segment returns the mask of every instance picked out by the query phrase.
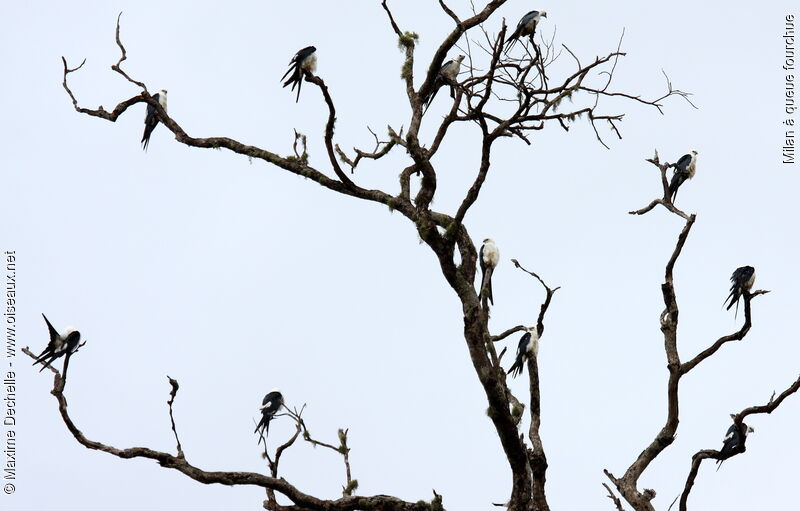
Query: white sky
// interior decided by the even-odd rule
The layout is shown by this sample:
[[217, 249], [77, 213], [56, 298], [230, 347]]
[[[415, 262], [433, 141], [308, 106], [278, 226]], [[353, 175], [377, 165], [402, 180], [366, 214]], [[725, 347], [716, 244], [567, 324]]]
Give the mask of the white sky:
[[[169, 89], [169, 113], [193, 136], [226, 136], [290, 155], [293, 127], [309, 136], [311, 163], [326, 170], [322, 133], [326, 111], [319, 91], [306, 83], [299, 103], [278, 81], [294, 51], [311, 43], [318, 47], [318, 73], [328, 84], [338, 108], [337, 140], [344, 148], [373, 146], [367, 125], [379, 132], [409, 124], [396, 39], [377, 0], [341, 2], [128, 2], [10, 3], [0, 18], [2, 137], [0, 200], [0, 249], [17, 253], [19, 345], [39, 350], [48, 342], [42, 311], [59, 329], [75, 324], [88, 343], [72, 361], [66, 394], [74, 421], [89, 438], [117, 446], [174, 450], [167, 412], [168, 374], [181, 382], [175, 416], [188, 460], [206, 470], [267, 471], [252, 431], [260, 399], [278, 385], [291, 406], [308, 405], [305, 416], [314, 436], [334, 442], [338, 427], [350, 427], [351, 464], [362, 494], [388, 493], [413, 501], [431, 498], [434, 487], [450, 510], [485, 509], [508, 498], [511, 478], [463, 341], [460, 306], [409, 221], [385, 208], [328, 192], [314, 183], [228, 152], [191, 149], [177, 143], [162, 125], [154, 131], [148, 154], [140, 149], [144, 105], [135, 106], [115, 124], [77, 114], [61, 86], [61, 55], [86, 66], [69, 81], [82, 106], [109, 108], [138, 92], [109, 68], [118, 58], [113, 25], [120, 10], [127, 71], [154, 90]], [[547, 492], [552, 509], [613, 509], [605, 497], [603, 467], [620, 475], [665, 422], [667, 366], [659, 326], [663, 270], [683, 222], [661, 209], [639, 219], [625, 213], [646, 204], [660, 192], [656, 169], [643, 161], [656, 149], [671, 162], [692, 148], [700, 152], [697, 177], [680, 190], [678, 205], [699, 216], [675, 272], [681, 315], [679, 350], [685, 360], [742, 324], [721, 308], [733, 268], [750, 263], [759, 271], [756, 286], [774, 291], [754, 301], [754, 328], [744, 342], [729, 344], [683, 380], [678, 439], [646, 472], [641, 485], [657, 490], [656, 509], [665, 510], [682, 488], [694, 451], [720, 447], [731, 413], [765, 401], [796, 379], [800, 352], [793, 323], [798, 302], [797, 170], [782, 163], [783, 19], [791, 2], [752, 4], [741, 2], [559, 2], [549, 5], [510, 0], [487, 28], [496, 31], [503, 16], [513, 23], [530, 8], [543, 7], [550, 16], [542, 26], [587, 62], [614, 49], [624, 26], [626, 35], [615, 82], [618, 89], [656, 98], [665, 88], [662, 68], [676, 87], [693, 92], [697, 111], [678, 98], [665, 101], [665, 115], [633, 103], [606, 102], [606, 112], [625, 112], [621, 141], [608, 136], [611, 150], [603, 149], [584, 122], [565, 134], [556, 124], [535, 135], [532, 147], [513, 140], [497, 143], [492, 172], [466, 223], [474, 239], [495, 238], [503, 258], [494, 279], [493, 331], [533, 321], [543, 296], [540, 286], [509, 264], [512, 257], [558, 286], [539, 353], [542, 388], [542, 436], [550, 465]], [[17, 373], [17, 494], [0, 496], [3, 509], [259, 509], [265, 493], [258, 488], [205, 486], [147, 460], [126, 461], [77, 445], [58, 416], [50, 374], [34, 372], [23, 353], [10, 361]], [[689, 502], [693, 509], [789, 509], [796, 498], [800, 397], [794, 395], [770, 416], [750, 417], [755, 430], [746, 454], [727, 461], [718, 473], [705, 462]], [[436, 158], [441, 183], [434, 207], [451, 213], [477, 171], [475, 128], [458, 127]], [[339, 456], [303, 445], [285, 455], [282, 475], [306, 493], [337, 498], [345, 478]], [[418, 76], [452, 24], [433, 1], [393, 1], [399, 26], [419, 33]], [[396, 190], [396, 177], [408, 160], [399, 152], [379, 164], [363, 163], [353, 179], [362, 184]], [[446, 94], [438, 95], [424, 138], [446, 107]], [[272, 444], [292, 429], [284, 418], [271, 426]], [[525, 402], [526, 377], [511, 384]], [[466, 17], [469, 3], [452, 0], [452, 8]]]

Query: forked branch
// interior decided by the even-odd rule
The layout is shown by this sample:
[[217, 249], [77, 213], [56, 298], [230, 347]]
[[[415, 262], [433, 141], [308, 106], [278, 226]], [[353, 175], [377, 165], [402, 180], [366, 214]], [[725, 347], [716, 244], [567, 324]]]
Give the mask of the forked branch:
[[[699, 451], [693, 455], [691, 467], [683, 491], [680, 496], [679, 511], [687, 511], [687, 504], [689, 495], [694, 485], [702, 460], [709, 459], [723, 460], [737, 455], [746, 451], [746, 445], [743, 443], [733, 450], [730, 455], [722, 459], [720, 451], [709, 449]], [[737, 414], [732, 415], [733, 423], [736, 427], [742, 428], [742, 422], [745, 417], [754, 414], [771, 414], [789, 396], [797, 392], [800, 388], [800, 376], [796, 380], [775, 399], [775, 392], [766, 405], [753, 406], [746, 408]]]
[[[277, 511], [290, 508], [318, 511], [351, 511], [357, 509], [371, 510], [422, 511], [436, 511], [441, 509], [441, 497], [430, 502], [420, 501], [413, 503], [394, 497], [383, 495], [364, 497], [347, 496], [334, 500], [325, 500], [303, 493], [283, 478], [271, 477], [251, 472], [206, 471], [187, 462], [180, 448], [178, 456], [144, 447], [134, 447], [121, 449], [88, 439], [77, 427], [68, 413], [67, 399], [63, 393], [66, 381], [57, 369], [50, 367], [54, 373], [54, 383], [51, 393], [57, 400], [60, 414], [66, 426], [76, 440], [86, 448], [101, 451], [123, 459], [142, 458], [154, 460], [163, 467], [175, 470], [194, 480], [204, 484], [241, 485], [257, 486], [280, 493], [292, 501], [296, 505], [289, 508], [278, 506], [270, 509]], [[27, 348], [23, 348], [23, 352], [35, 360], [36, 356]], [[173, 386], [170, 404], [177, 389]]]

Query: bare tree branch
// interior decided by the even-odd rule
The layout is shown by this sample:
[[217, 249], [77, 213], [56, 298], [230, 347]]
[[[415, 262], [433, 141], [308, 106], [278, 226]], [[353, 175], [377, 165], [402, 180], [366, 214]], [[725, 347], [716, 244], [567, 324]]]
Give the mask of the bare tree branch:
[[743, 294], [745, 315], [745, 321], [741, 329], [734, 333], [721, 337], [713, 344], [690, 360], [682, 364], [680, 369], [682, 374], [686, 374], [694, 368], [700, 363], [715, 353], [724, 344], [731, 341], [738, 341], [743, 339], [752, 327], [751, 306], [751, 300], [757, 296], [770, 292], [766, 290], [759, 290], [752, 293], [747, 292]]
[[755, 414], [770, 414], [789, 396], [797, 392], [800, 388], [800, 376], [790, 386], [779, 395], [777, 399], [774, 399], [774, 392], [767, 404], [754, 406], [746, 408], [737, 414], [734, 418], [734, 423], [738, 424], [746, 418], [747, 416]]
[[[335, 500], [324, 500], [305, 494], [282, 478], [270, 477], [250, 472], [232, 472], [206, 471], [192, 465], [182, 456], [177, 456], [143, 447], [136, 447], [121, 449], [88, 439], [76, 426], [69, 415], [67, 408], [67, 400], [63, 393], [66, 381], [54, 368], [54, 384], [51, 393], [57, 400], [60, 414], [68, 429], [79, 443], [87, 448], [104, 452], [123, 459], [142, 458], [154, 460], [163, 467], [176, 470], [193, 479], [204, 484], [243, 485], [252, 485], [279, 492], [303, 509], [323, 511], [384, 510], [411, 511], [434, 511], [438, 509], [434, 504], [421, 501], [414, 503], [404, 501], [398, 498], [382, 495], [367, 497], [346, 496]], [[36, 356], [25, 347], [22, 351], [35, 360]]]
[[[679, 411], [678, 392], [681, 377], [693, 369], [701, 362], [717, 352], [723, 344], [735, 340], [741, 340], [746, 336], [752, 325], [751, 308], [751, 298], [769, 292], [762, 290], [744, 293], [745, 309], [745, 322], [741, 329], [734, 333], [720, 338], [711, 346], [687, 362], [681, 363], [677, 346], [677, 331], [679, 311], [674, 284], [673, 271], [697, 216], [689, 216], [676, 208], [670, 200], [666, 172], [673, 164], [660, 162], [657, 150], [652, 158], [647, 160], [659, 169], [664, 197], [655, 200], [648, 206], [630, 214], [644, 214], [660, 204], [673, 213], [687, 220], [665, 269], [665, 281], [662, 287], [665, 308], [660, 317], [669, 374], [667, 389], [668, 415], [666, 422], [653, 441], [647, 446], [619, 479], [606, 470], [606, 474], [626, 501], [637, 511], [650, 511], [654, 509], [650, 502], [655, 494], [652, 490], [640, 492], [637, 487], [639, 478], [653, 460], [674, 441], [679, 421]], [[692, 467], [680, 503], [680, 509], [685, 511], [686, 499], [695, 479], [701, 460], [710, 457], [718, 457], [718, 451], [707, 450], [696, 453], [693, 458]], [[736, 425], [742, 423], [740, 416]]]
[[511, 259], [512, 263], [518, 268], [537, 279], [545, 289], [546, 293], [545, 301], [542, 303], [537, 321], [537, 331], [540, 338], [544, 332], [544, 317], [546, 312], [549, 307], [552, 297], [556, 291], [560, 289], [560, 286], [555, 288], [551, 288], [535, 273], [524, 268], [516, 259]]
[[338, 429], [338, 436], [340, 443], [338, 447], [328, 443], [316, 440], [312, 437], [304, 421], [299, 414], [290, 412], [289, 414], [297, 423], [298, 427], [302, 429], [303, 437], [305, 441], [310, 443], [316, 447], [318, 446], [333, 450], [342, 456], [345, 467], [346, 483], [343, 487], [343, 496], [351, 496], [358, 486], [358, 481], [352, 478], [349, 457], [350, 449], [347, 444], [349, 429]]
[[310, 165], [301, 158], [294, 157], [284, 158], [272, 152], [225, 137], [197, 138], [189, 136], [177, 122], [168, 115], [157, 101], [145, 91], [140, 94], [118, 104], [111, 113], [107, 112], [101, 107], [95, 110], [79, 107], [72, 92], [67, 85], [67, 75], [81, 67], [72, 70], [68, 68], [66, 60], [62, 58], [64, 65], [64, 77], [63, 86], [72, 99], [78, 112], [115, 122], [131, 106], [140, 102], [145, 102], [155, 108], [160, 121], [176, 135], [176, 140], [188, 146], [203, 148], [224, 148], [236, 153], [255, 159], [259, 159], [293, 173], [308, 178], [329, 189], [347, 195], [385, 204], [392, 204], [392, 207], [413, 218], [417, 215], [410, 204], [379, 190], [369, 190], [358, 187], [347, 177], [336, 161], [332, 138], [335, 118], [335, 108], [323, 80], [318, 77], [306, 75], [306, 79], [319, 87], [322, 92], [329, 109], [329, 116], [325, 132], [325, 141], [328, 155], [338, 180], [332, 179]]
[[518, 325], [508, 329], [500, 334], [490, 337], [491, 342], [497, 342], [503, 340], [507, 337], [515, 333], [525, 331], [527, 327], [523, 325]]
[[462, 23], [461, 22], [457, 15], [447, 6], [443, 0], [439, 0], [439, 3], [441, 7], [444, 11], [446, 13], [452, 18], [456, 25], [460, 25]]
[[351, 161], [337, 143], [335, 147], [336, 152], [342, 161], [348, 164], [351, 169], [352, 174], [361, 159], [368, 159], [377, 160], [388, 154], [397, 144], [396, 138], [393, 138], [388, 141], [380, 141], [376, 133], [368, 128], [375, 139], [376, 144], [375, 149], [371, 152], [364, 151], [357, 148], [353, 149], [356, 154], [356, 158]]
[[680, 361], [677, 348], [677, 331], [678, 309], [673, 280], [673, 269], [687, 239], [696, 217], [692, 215], [687, 221], [679, 236], [674, 250], [666, 266], [664, 283], [662, 287], [665, 309], [661, 316], [661, 329], [663, 333], [668, 364], [669, 376], [667, 388], [668, 415], [665, 424], [653, 440], [639, 455], [626, 471], [622, 478], [617, 479], [606, 470], [606, 475], [611, 479], [620, 493], [631, 506], [638, 511], [652, 511], [651, 496], [646, 492], [640, 492], [637, 487], [638, 479], [654, 459], [674, 441], [679, 421], [678, 388], [681, 375], [680, 368]]
[[[680, 497], [679, 511], [686, 511], [688, 498], [697, 476], [701, 462], [706, 459], [712, 459], [723, 460], [737, 455], [746, 451], [746, 447], [744, 442], [723, 459], [719, 451], [711, 449], [702, 450], [697, 452], [692, 458], [691, 468], [685, 484], [684, 489]], [[754, 414], [770, 414], [789, 396], [800, 390], [800, 376], [787, 389], [783, 391], [777, 399], [774, 399], [775, 392], [766, 405], [753, 406], [746, 408], [737, 414], [732, 415], [734, 425], [740, 429], [744, 428], [742, 420], [749, 415]]]
[[652, 210], [656, 206], [660, 204], [671, 212], [680, 216], [686, 220], [689, 220], [689, 216], [674, 205], [670, 197], [668, 181], [666, 177], [667, 169], [676, 167], [674, 163], [660, 163], [658, 152], [656, 150], [653, 158], [645, 160], [651, 163], [660, 170], [662, 189], [663, 187], [663, 197], [654, 200], [648, 205], [638, 210], [630, 211], [629, 214], [634, 215], [642, 215]]
[[[619, 49], [584, 66], [567, 47], [563, 47], [576, 59], [577, 69], [557, 86], [558, 78], [547, 76], [548, 68], [562, 53], [554, 51], [554, 39], [524, 46], [524, 56], [514, 57], [505, 49], [506, 23], [496, 37], [490, 37], [482, 25], [506, 0], [491, 0], [463, 21], [441, 0], [438, 5], [456, 24], [437, 48], [418, 89], [414, 84], [414, 63], [417, 34], [401, 30], [386, 0], [381, 3], [404, 56], [401, 73], [412, 114], [405, 133], [389, 128], [389, 141], [381, 141], [372, 131], [376, 144], [371, 152], [354, 149], [356, 156], [351, 160], [333, 138], [337, 109], [324, 79], [305, 71], [304, 79], [318, 86], [328, 110], [323, 139], [330, 169], [323, 170], [310, 166], [305, 136], [295, 131], [292, 156], [286, 156], [225, 137], [193, 138], [149, 94], [144, 84], [128, 76], [120, 66], [128, 58], [119, 34], [119, 17], [117, 21], [116, 41], [122, 55], [112, 69], [142, 89], [141, 93], [118, 104], [112, 111], [81, 108], [67, 84], [67, 75], [81, 68], [70, 69], [64, 59], [64, 86], [78, 112], [114, 122], [134, 104], [143, 102], [153, 107], [160, 122], [184, 145], [202, 148], [223, 148], [307, 178], [335, 192], [388, 206], [412, 221], [420, 238], [435, 254], [443, 276], [462, 304], [465, 340], [473, 367], [488, 401], [490, 417], [511, 470], [512, 482], [508, 508], [513, 511], [548, 510], [544, 488], [547, 462], [538, 430], [541, 422], [538, 366], [535, 357], [529, 360], [531, 426], [528, 433], [531, 449], [517, 430], [524, 405], [511, 394], [493, 344], [525, 327], [515, 327], [493, 337], [489, 334], [489, 307], [482, 306], [474, 284], [478, 257], [475, 245], [463, 222], [487, 180], [491, 165], [492, 145], [500, 137], [515, 137], [530, 145], [532, 134], [550, 124], [568, 130], [571, 123], [583, 117], [591, 124], [600, 143], [605, 144], [599, 128], [605, 126], [621, 138], [618, 126], [625, 114], [599, 111], [599, 97], [618, 97], [661, 110], [661, 101], [669, 96], [685, 94], [670, 87], [667, 94], [651, 102], [636, 95], [608, 89], [622, 53]], [[233, 472], [206, 472], [185, 462], [179, 443], [179, 457], [143, 448], [121, 450], [86, 439], [68, 418], [62, 387], [56, 394], [66, 424], [80, 444], [124, 458], [147, 457], [203, 483], [250, 484], [266, 488], [268, 509], [286, 511], [371, 509], [422, 510], [442, 509], [441, 496], [435, 493], [433, 501], [412, 504], [389, 496], [353, 497], [357, 481], [351, 477], [346, 429], [339, 431], [339, 447], [312, 439], [301, 417], [302, 410], [287, 412], [296, 419], [296, 433], [277, 449], [273, 460], [264, 447], [272, 476]], [[452, 125], [465, 122], [481, 130], [481, 157], [473, 183], [453, 215], [431, 210], [439, 179], [432, 158], [445, 141]], [[279, 459], [301, 433], [306, 441], [341, 453], [347, 474], [342, 499], [324, 500], [305, 494], [278, 476]], [[418, 138], [425, 113], [423, 106], [435, 89], [444, 58], [465, 37], [469, 63], [468, 77], [453, 85], [454, 95], [448, 114], [441, 120], [429, 145]], [[398, 195], [359, 186], [343, 170], [340, 161], [353, 171], [361, 159], [379, 160], [398, 145], [405, 149], [411, 161], [400, 173]], [[538, 276], [516, 265], [539, 280], [547, 292], [536, 322], [540, 337], [544, 331], [544, 318], [554, 293]], [[476, 26], [487, 42], [477, 44], [478, 51], [486, 51], [485, 64], [473, 55], [469, 37]], [[695, 217], [683, 216], [688, 222], [673, 259], [677, 256]], [[591, 84], [593, 76], [607, 74], [606, 84], [600, 89]], [[279, 506], [275, 492], [285, 495], [294, 505]], [[419, 192], [411, 198], [411, 179], [419, 178]], [[575, 99], [584, 103], [560, 112], [562, 105]], [[653, 499], [649, 489], [639, 495], [632, 478], [636, 498]], [[667, 269], [670, 287], [672, 260]]]
[[169, 413], [172, 431], [175, 437], [177, 446], [177, 452], [178, 458], [183, 459], [185, 458], [177, 432], [175, 423], [173, 415], [173, 404], [179, 388], [179, 385], [177, 381], [168, 376], [167, 377], [169, 382], [171, 386], [170, 398], [167, 403], [169, 407]]
[[606, 489], [608, 493], [608, 498], [611, 499], [615, 506], [618, 511], [624, 511], [623, 507], [622, 506], [621, 500], [617, 497], [615, 495], [611, 489], [606, 483], [602, 483], [602, 484]]
[[112, 69], [123, 76], [130, 82], [143, 89], [144, 93], [148, 92], [144, 83], [132, 79], [127, 73], [122, 70], [121, 65], [127, 58], [126, 50], [121, 41], [120, 34], [120, 19], [123, 12], [120, 12], [117, 19], [115, 35], [116, 42], [120, 50], [121, 54], [120, 58], [116, 64], [112, 65]]

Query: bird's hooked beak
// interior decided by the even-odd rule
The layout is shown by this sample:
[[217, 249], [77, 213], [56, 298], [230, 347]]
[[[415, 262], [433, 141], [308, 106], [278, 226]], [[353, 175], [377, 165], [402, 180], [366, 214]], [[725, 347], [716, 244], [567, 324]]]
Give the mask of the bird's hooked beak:
[[540, 16], [543, 17], [547, 18], [545, 17], [547, 17], [547, 13], [544, 11], [542, 12], [541, 12]]

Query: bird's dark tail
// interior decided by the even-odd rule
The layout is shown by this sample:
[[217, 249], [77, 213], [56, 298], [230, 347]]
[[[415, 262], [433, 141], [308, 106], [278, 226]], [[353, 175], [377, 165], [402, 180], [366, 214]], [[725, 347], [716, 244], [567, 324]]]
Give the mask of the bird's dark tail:
[[151, 135], [157, 124], [157, 119], [155, 123], [146, 123], [143, 135], [141, 142], [144, 151], [147, 151], [148, 146]]
[[728, 297], [725, 302], [727, 305], [726, 310], [730, 310], [731, 306], [732, 308], [734, 304], [737, 304], [737, 311], [738, 309], [738, 303], [741, 295], [738, 289], [734, 288], [731, 291]]
[[730, 310], [734, 302], [735, 291], [731, 291], [731, 292], [725, 300], [722, 307], [726, 307], [726, 310]]
[[32, 365], [35, 365], [41, 363], [42, 367], [40, 371], [49, 366], [49, 364], [57, 358], [54, 352], [50, 348], [49, 344], [38, 356], [35, 360]]
[[514, 363], [509, 369], [509, 373], [512, 377], [516, 378], [522, 371], [523, 365], [523, 361], [522, 357], [517, 357]]
[[285, 73], [279, 81], [283, 81], [284, 80], [291, 74], [292, 77], [283, 84], [283, 87], [286, 87], [292, 81], [294, 76], [296, 73], [297, 66], [290, 62], [290, 66], [286, 73]]
[[[300, 87], [302, 80], [303, 76], [303, 72], [299, 65], [295, 65], [287, 71], [282, 80], [288, 76], [288, 78], [283, 83], [283, 88], [292, 85], [291, 90], [294, 91], [295, 87]], [[296, 97], [299, 99], [299, 89]]]
[[[260, 444], [263, 440], [266, 446], [266, 437], [268, 436], [269, 426], [272, 416], [263, 415], [260, 421], [256, 427], [254, 433], [258, 433], [259, 433], [259, 439], [258, 443]], [[259, 428], [261, 431], [259, 432]]]
[[484, 297], [488, 299], [492, 306], [494, 305], [492, 291], [491, 276], [492, 278], [493, 268], [489, 266], [482, 275], [481, 286], [479, 292], [479, 301], [483, 302]]
[[48, 352], [49, 348], [49, 346], [48, 346], [37, 356], [32, 365], [35, 365], [43, 360]]
[[301, 72], [298, 77], [297, 82], [297, 90], [296, 103], [300, 102], [299, 101], [299, 97], [302, 84], [303, 76], [302, 72]]
[[670, 201], [674, 203], [679, 188], [684, 181], [685, 177], [683, 173], [679, 172], [675, 172], [673, 176], [669, 185], [668, 190], [670, 198]]
[[262, 416], [261, 420], [259, 422], [256, 427], [254, 431], [254, 433], [257, 433], [265, 424], [265, 419], [267, 418]]
[[721, 467], [722, 464], [724, 460], [717, 460], [717, 467], [716, 471], [718, 472]]
[[506, 44], [506, 51], [508, 51], [513, 47], [517, 40], [520, 35], [521, 31], [519, 27], [518, 27], [512, 35], [507, 39]]
[[40, 372], [49, 367], [51, 367], [51, 363], [55, 361], [58, 357], [50, 353], [46, 353], [38, 358], [33, 364], [41, 363], [42, 367], [40, 368]]
[[265, 424], [266, 417], [262, 417], [262, 418], [255, 428], [254, 432], [259, 434], [258, 444], [260, 445], [263, 441], [266, 446], [266, 441], [264, 432], [266, 428], [266, 422]]
[[425, 100], [425, 106], [423, 110], [423, 116], [429, 107], [432, 103], [440, 87], [443, 85], [440, 79], [439, 80], [438, 76], [433, 85], [433, 90]]

